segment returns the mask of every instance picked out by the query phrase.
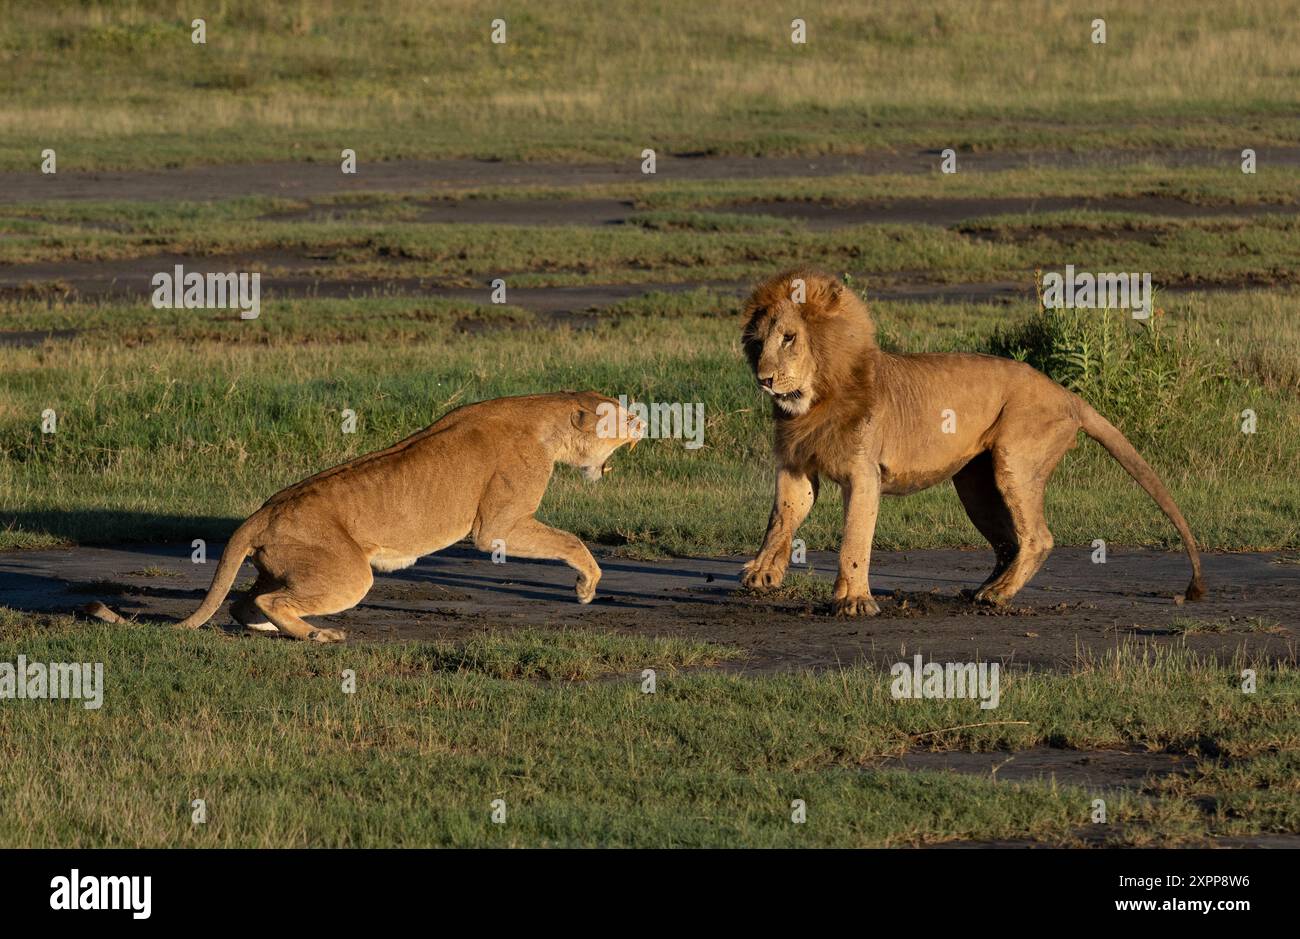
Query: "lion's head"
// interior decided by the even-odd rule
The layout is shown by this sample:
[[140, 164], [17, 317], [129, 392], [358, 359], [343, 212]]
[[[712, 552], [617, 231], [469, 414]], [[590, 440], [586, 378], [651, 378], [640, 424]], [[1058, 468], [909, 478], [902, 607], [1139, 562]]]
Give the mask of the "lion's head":
[[790, 417], [806, 414], [816, 402], [829, 398], [849, 379], [864, 351], [875, 348], [874, 325], [865, 305], [852, 290], [827, 274], [798, 268], [769, 279], [756, 288], [744, 306], [745, 325], [743, 337], [745, 353], [760, 387], [770, 395], [779, 409]]

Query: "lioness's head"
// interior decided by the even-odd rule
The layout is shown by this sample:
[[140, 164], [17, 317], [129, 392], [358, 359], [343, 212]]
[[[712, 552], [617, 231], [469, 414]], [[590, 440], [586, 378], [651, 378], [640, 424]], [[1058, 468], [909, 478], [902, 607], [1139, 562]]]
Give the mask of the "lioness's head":
[[644, 422], [626, 410], [618, 401], [592, 391], [571, 394], [572, 406], [568, 438], [558, 457], [560, 461], [580, 468], [588, 481], [597, 481], [610, 472], [609, 462], [616, 450], [628, 443], [632, 448], [645, 434], [646, 430]]
[[799, 268], [779, 275], [757, 286], [747, 301], [743, 311], [746, 322], [743, 335], [744, 350], [759, 386], [771, 396], [779, 409], [792, 417], [806, 414], [817, 400], [827, 397], [837, 382], [845, 379], [855, 357], [865, 349], [874, 347], [874, 326], [866, 307], [854, 292], [827, 274]]

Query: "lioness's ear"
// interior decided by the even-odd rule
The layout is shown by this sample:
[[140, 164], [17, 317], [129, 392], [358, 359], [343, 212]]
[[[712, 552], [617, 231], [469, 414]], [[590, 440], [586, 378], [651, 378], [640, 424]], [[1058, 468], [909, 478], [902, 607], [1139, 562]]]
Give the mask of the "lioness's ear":
[[577, 408], [571, 416], [571, 425], [582, 432], [589, 432], [594, 428], [596, 421], [596, 415], [589, 411], [583, 408]]

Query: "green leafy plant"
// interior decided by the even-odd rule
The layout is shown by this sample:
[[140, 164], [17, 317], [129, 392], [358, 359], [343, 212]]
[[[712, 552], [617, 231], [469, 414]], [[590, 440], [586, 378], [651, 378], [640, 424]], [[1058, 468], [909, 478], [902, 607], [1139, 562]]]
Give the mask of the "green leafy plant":
[[1173, 412], [1184, 416], [1200, 412], [1214, 396], [1211, 387], [1225, 380], [1209, 347], [1193, 326], [1174, 326], [1153, 299], [1150, 319], [1134, 320], [1128, 310], [1110, 309], [1049, 308], [1043, 305], [1040, 274], [1038, 311], [1025, 322], [995, 329], [986, 341], [984, 351], [1026, 362], [1073, 391], [1138, 437], [1156, 437]]

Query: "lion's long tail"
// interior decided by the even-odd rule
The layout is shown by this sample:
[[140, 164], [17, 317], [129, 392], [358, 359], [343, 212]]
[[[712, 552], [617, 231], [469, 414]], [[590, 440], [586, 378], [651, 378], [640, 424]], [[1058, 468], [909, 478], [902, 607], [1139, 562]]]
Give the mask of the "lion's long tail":
[[1151, 497], [1175, 526], [1183, 542], [1192, 567], [1192, 578], [1185, 595], [1187, 600], [1200, 600], [1204, 593], [1199, 554], [1195, 539], [1179, 509], [1157, 475], [1120, 431], [1088, 404], [1076, 395], [1077, 411], [1084, 432], [1100, 443]]
[[252, 552], [252, 529], [256, 515], [238, 528], [225, 547], [208, 592], [199, 608], [188, 618], [176, 624], [178, 628], [194, 629], [203, 625], [213, 616], [231, 590], [242, 564]]

